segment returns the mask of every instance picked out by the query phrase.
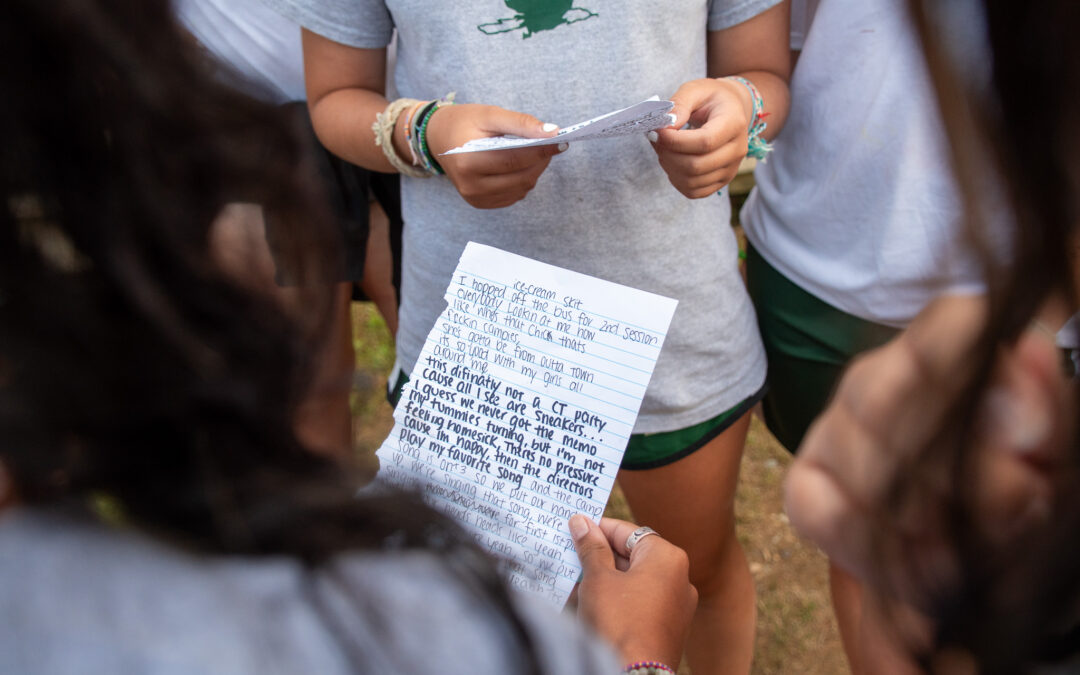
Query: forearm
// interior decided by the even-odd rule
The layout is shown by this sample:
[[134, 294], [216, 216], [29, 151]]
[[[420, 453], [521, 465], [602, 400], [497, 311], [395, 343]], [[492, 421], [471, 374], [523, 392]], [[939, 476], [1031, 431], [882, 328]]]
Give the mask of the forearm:
[[[767, 140], [774, 138], [781, 130], [787, 118], [790, 100], [789, 85], [791, 70], [791, 58], [789, 46], [789, 6], [784, 2], [743, 23], [724, 30], [710, 32], [708, 38], [708, 75], [712, 78], [739, 76], [753, 83], [762, 98], [766, 127], [762, 136]], [[752, 100], [746, 87], [740, 85], [736, 91], [748, 114], [752, 112]], [[740, 84], [730, 80], [730, 84]]]
[[[365, 49], [350, 47], [304, 30], [303, 43], [308, 104], [313, 126], [322, 144], [335, 154], [359, 166], [376, 171], [396, 173], [383, 148], [376, 144], [376, 135], [373, 127], [379, 114], [386, 110], [389, 103], [384, 94], [386, 87], [386, 49]], [[400, 114], [393, 135], [393, 148], [408, 163], [410, 158], [405, 130], [406, 114]]]
[[[334, 92], [309, 105], [313, 125], [320, 140], [330, 151], [352, 163], [367, 169], [387, 173], [396, 173], [397, 169], [392, 166], [382, 148], [375, 143], [376, 134], [373, 129], [378, 114], [386, 110], [389, 102], [384, 96], [364, 89], [343, 89]], [[406, 131], [409, 110], [405, 109], [397, 118], [392, 136], [394, 151], [408, 164], [411, 158]]]

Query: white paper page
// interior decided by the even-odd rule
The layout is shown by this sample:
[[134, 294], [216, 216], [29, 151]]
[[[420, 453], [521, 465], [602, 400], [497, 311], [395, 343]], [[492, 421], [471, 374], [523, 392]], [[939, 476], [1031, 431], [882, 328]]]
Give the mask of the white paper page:
[[567, 526], [568, 517], [581, 512], [599, 522], [672, 317], [677, 301], [564, 269], [476, 243], [468, 243], [446, 294], [448, 305], [430, 333], [396, 409], [394, 429], [377, 453], [381, 465], [377, 480], [400, 486], [418, 486], [429, 502], [467, 527], [484, 549], [506, 560], [506, 571], [513, 586], [538, 594], [561, 608], [579, 577], [580, 567]]
[[560, 129], [557, 135], [549, 138], [529, 139], [512, 136], [488, 137], [470, 140], [464, 145], [441, 154], [447, 155], [472, 152], [529, 147], [645, 133], [649, 131], [665, 127], [673, 123], [675, 117], [669, 113], [673, 106], [672, 101], [661, 101], [655, 96], [635, 105]]

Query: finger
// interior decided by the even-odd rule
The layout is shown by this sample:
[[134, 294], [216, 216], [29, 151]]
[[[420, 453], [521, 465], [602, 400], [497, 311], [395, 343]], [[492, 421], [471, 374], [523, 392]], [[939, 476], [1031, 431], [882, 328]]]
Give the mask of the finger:
[[583, 575], [589, 575], [601, 572], [615, 570], [612, 548], [604, 532], [586, 516], [580, 514], [576, 514], [570, 518], [568, 525], [579, 559], [582, 564]]
[[524, 198], [533, 187], [548, 164], [549, 160], [513, 173], [478, 176], [455, 185], [463, 198], [472, 205], [478, 208], [500, 208], [511, 205]]
[[834, 562], [860, 579], [866, 579], [869, 554], [868, 516], [861, 506], [853, 501], [845, 489], [835, 481], [835, 476], [798, 455], [784, 483], [784, 509], [792, 525], [799, 535], [813, 542]]
[[712, 195], [729, 183], [736, 176], [738, 165], [728, 165], [702, 176], [685, 176], [669, 172], [669, 180], [681, 193], [690, 198], [698, 198]]
[[693, 80], [683, 84], [670, 98], [674, 105], [671, 112], [676, 118], [672, 125], [673, 129], [679, 129], [690, 121], [694, 115], [708, 99], [712, 91], [712, 84], [707, 80]]
[[[609, 518], [602, 518], [600, 526], [606, 536], [610, 545], [616, 556], [617, 570], [626, 571], [632, 568], [651, 567], [655, 564], [665, 567], [672, 564], [671, 558], [686, 557], [681, 549], [655, 533], [638, 539], [631, 552], [626, 546], [628, 537], [641, 526], [631, 522]], [[626, 562], [625, 567], [617, 567], [624, 558]]]
[[714, 152], [727, 145], [746, 145], [746, 129], [725, 119], [717, 119], [709, 122], [699, 128], [684, 129], [680, 128], [661, 129], [657, 131], [657, 139], [653, 146], [658, 150], [689, 155], [704, 155]]
[[489, 105], [478, 119], [478, 126], [482, 131], [495, 135], [514, 135], [529, 138], [541, 138], [554, 136], [558, 130], [558, 126], [552, 123], [546, 123], [529, 114], [507, 110]]
[[1059, 405], [1068, 399], [1060, 367], [1058, 351], [1053, 339], [1035, 331], [1025, 331], [1013, 350], [1003, 350], [995, 375], [995, 383], [980, 404], [979, 441], [984, 450], [980, 455], [975, 495], [979, 513], [983, 515], [988, 537], [1004, 544], [1017, 535], [1049, 518], [1053, 493], [1052, 476], [1058, 473], [1062, 452], [1071, 433], [1070, 416]]
[[628, 521], [613, 518], [603, 517], [600, 522], [599, 526], [607, 539], [612, 550], [619, 555], [627, 559], [630, 559], [630, 552], [626, 547], [626, 541], [631, 534], [640, 527], [639, 525]]
[[836, 484], [860, 506], [875, 503], [890, 481], [901, 451], [892, 444], [899, 443], [899, 434], [892, 433], [892, 428], [882, 429], [871, 424], [891, 413], [898, 417], [911, 417], [903, 407], [909, 406], [910, 382], [916, 377], [898, 354], [902, 351], [892, 344], [857, 358], [843, 377], [833, 400], [808, 431], [798, 451], [798, 456], [832, 477]]
[[470, 158], [470, 169], [473, 174], [485, 176], [511, 174], [531, 169], [540, 165], [541, 172], [553, 156], [561, 151], [557, 144], [536, 147], [493, 151], [477, 154], [482, 156]]

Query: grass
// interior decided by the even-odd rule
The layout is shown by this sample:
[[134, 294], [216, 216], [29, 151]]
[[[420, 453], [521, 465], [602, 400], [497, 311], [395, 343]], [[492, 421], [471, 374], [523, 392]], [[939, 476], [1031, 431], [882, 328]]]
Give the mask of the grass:
[[[781, 507], [781, 485], [790, 457], [756, 418], [748, 436], [737, 494], [737, 526], [740, 540], [747, 554], [758, 591], [758, 617], [754, 675], [838, 675], [848, 672], [841, 650], [829, 598], [826, 560], [819, 552], [799, 540], [790, 527]], [[368, 303], [356, 303], [353, 310], [354, 343], [358, 365], [353, 401], [355, 450], [359, 459], [366, 463], [374, 462], [374, 453], [393, 425], [392, 412], [385, 398], [386, 380], [393, 363], [393, 348], [390, 335], [374, 307]], [[608, 514], [630, 519], [631, 515], [617, 487], [608, 506]]]

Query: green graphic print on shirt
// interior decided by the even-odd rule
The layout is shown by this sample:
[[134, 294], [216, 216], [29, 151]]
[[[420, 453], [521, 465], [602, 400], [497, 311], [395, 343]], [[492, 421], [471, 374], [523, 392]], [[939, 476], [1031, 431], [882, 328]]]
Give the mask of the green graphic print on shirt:
[[561, 25], [567, 25], [595, 17], [596, 13], [584, 8], [573, 7], [573, 0], [504, 0], [508, 8], [516, 12], [515, 16], [479, 25], [478, 29], [486, 34], [491, 35], [524, 29], [523, 38], [531, 37], [534, 33], [555, 28]]

